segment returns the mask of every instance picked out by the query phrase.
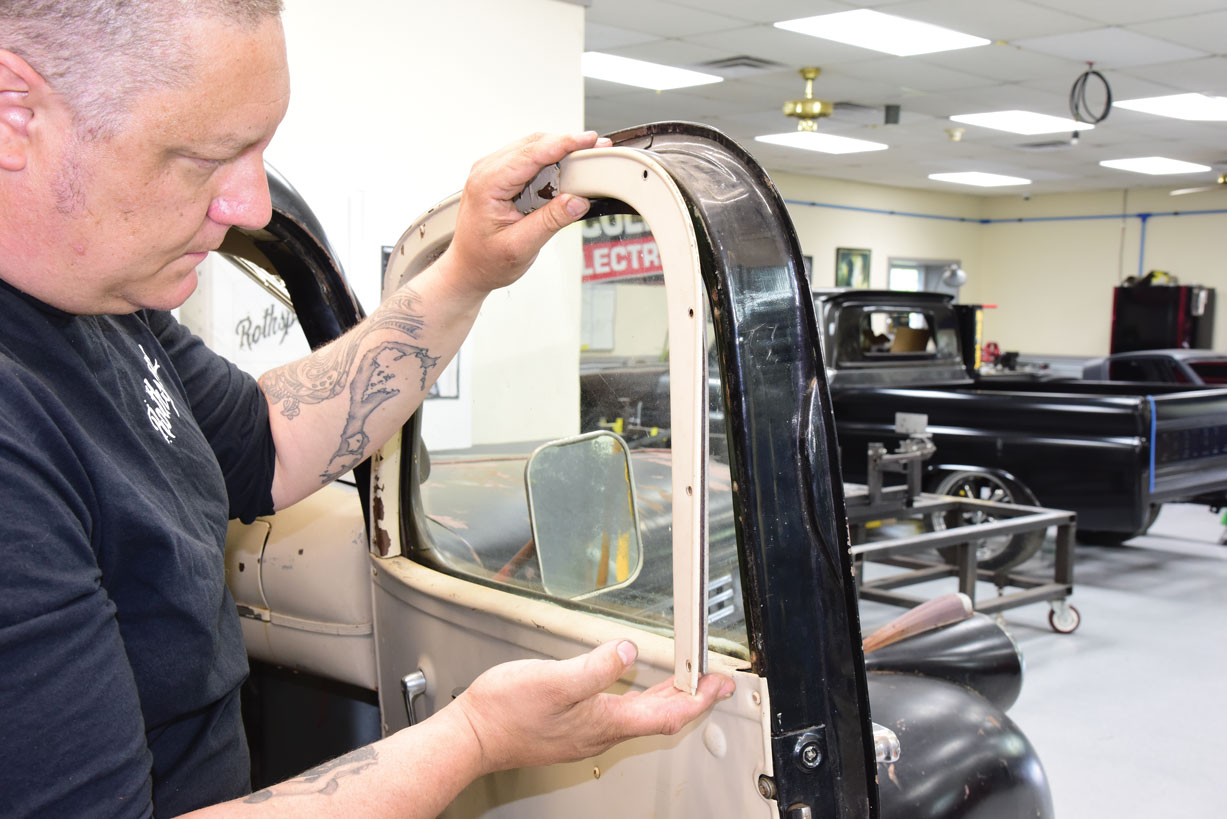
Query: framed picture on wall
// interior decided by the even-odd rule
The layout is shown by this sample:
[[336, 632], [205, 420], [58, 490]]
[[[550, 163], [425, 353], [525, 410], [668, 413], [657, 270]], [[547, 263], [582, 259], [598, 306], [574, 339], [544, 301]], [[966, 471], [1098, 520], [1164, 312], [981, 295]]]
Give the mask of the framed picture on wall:
[[867, 249], [836, 248], [835, 287], [846, 287], [869, 288], [869, 280], [871, 251]]

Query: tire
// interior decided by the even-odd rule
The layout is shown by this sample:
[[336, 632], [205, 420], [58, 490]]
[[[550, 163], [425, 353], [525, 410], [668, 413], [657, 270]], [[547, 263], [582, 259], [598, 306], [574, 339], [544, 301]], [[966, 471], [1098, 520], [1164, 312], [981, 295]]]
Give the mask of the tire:
[[1076, 530], [1076, 539], [1081, 543], [1102, 546], [1120, 546], [1130, 539], [1141, 536], [1146, 533], [1158, 517], [1162, 504], [1153, 504], [1148, 515], [1139, 530], [1132, 532], [1122, 532], [1098, 530]]
[[[932, 490], [935, 494], [1031, 506], [1039, 505], [1033, 493], [1020, 482], [1000, 473], [972, 471], [956, 471], [943, 474]], [[977, 567], [994, 571], [1006, 571], [1029, 560], [1043, 545], [1045, 529], [1008, 536], [995, 536], [972, 541], [977, 557]], [[965, 513], [948, 512], [930, 515], [929, 524], [934, 531], [956, 526], [998, 520], [991, 513], [977, 512]], [[957, 548], [943, 547], [937, 551], [947, 563], [954, 563], [957, 559]]]

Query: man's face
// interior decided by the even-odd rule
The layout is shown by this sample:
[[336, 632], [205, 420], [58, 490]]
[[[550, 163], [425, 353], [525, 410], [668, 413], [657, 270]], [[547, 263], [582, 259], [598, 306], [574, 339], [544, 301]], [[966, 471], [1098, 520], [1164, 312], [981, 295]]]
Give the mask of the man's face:
[[289, 80], [280, 21], [270, 18], [255, 28], [245, 29], [202, 18], [189, 24], [188, 34], [197, 51], [193, 79], [186, 87], [147, 91], [136, 99], [118, 132], [107, 138], [83, 141], [68, 133], [48, 139], [29, 169], [34, 207], [25, 209], [28, 234], [22, 254], [34, 266], [17, 272], [16, 286], [52, 305], [73, 313], [122, 313], [144, 308], [168, 309], [180, 305], [196, 287], [196, 266], [221, 243], [230, 226], [261, 228], [272, 216], [262, 156], [289, 103]]

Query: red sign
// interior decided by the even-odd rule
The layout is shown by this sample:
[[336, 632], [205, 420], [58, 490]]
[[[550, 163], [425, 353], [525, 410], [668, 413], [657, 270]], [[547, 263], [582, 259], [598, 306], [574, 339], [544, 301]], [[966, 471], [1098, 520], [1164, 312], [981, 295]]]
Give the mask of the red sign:
[[622, 278], [634, 278], [663, 273], [657, 244], [654, 239], [650, 235], [638, 238], [583, 244], [584, 262], [583, 282]]

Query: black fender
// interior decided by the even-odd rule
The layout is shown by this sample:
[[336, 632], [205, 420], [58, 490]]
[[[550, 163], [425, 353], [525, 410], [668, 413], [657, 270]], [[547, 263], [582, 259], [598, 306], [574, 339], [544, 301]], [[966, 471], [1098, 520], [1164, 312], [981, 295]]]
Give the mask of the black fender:
[[869, 673], [868, 685], [875, 721], [893, 730], [903, 751], [897, 762], [879, 765], [878, 785], [883, 819], [1051, 819], [1054, 814], [1051, 793], [1046, 774], [1036, 752], [1026, 736], [1000, 708], [967, 687], [944, 680], [901, 673]]
[[[1022, 687], [1024, 666], [1022, 657], [1012, 637], [992, 617], [977, 613], [959, 622], [913, 636], [865, 654], [867, 671], [879, 673], [903, 673], [945, 680], [975, 691], [1003, 712], [1017, 700]], [[877, 705], [871, 698], [874, 716], [878, 718]]]

